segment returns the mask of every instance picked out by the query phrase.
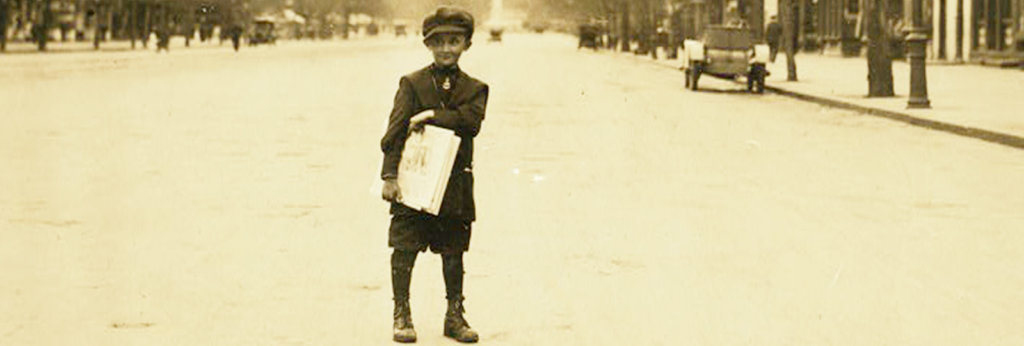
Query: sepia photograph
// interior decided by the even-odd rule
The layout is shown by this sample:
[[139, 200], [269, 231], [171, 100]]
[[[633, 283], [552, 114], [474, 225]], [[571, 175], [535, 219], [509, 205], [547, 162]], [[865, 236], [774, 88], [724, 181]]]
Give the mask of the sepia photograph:
[[0, 0], [0, 345], [596, 345], [1024, 345], [1024, 0]]

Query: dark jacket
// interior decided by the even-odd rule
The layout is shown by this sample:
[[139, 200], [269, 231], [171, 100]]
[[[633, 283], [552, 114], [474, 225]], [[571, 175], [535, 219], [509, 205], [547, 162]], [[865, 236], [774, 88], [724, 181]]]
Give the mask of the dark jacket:
[[780, 23], [773, 21], [768, 23], [765, 35], [767, 43], [771, 45], [777, 45], [781, 42], [782, 28]]
[[[441, 127], [451, 129], [461, 138], [461, 142], [443, 200], [439, 216], [475, 221], [475, 205], [473, 191], [472, 163], [473, 157], [473, 138], [478, 134], [485, 115], [489, 86], [457, 69], [449, 73], [452, 81], [450, 91], [445, 92], [441, 87], [441, 79], [444, 73], [431, 65], [401, 78], [386, 132], [381, 141], [381, 148], [384, 153], [383, 167], [381, 173], [382, 178], [396, 177], [411, 118], [424, 110], [435, 110], [435, 117], [427, 123]], [[391, 203], [391, 214], [407, 214], [419, 212], [398, 203]]]

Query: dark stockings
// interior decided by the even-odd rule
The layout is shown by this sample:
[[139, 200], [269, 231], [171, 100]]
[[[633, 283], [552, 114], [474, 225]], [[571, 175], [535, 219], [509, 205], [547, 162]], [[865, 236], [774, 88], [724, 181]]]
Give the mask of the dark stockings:
[[[396, 250], [392, 253], [391, 261], [393, 296], [395, 301], [408, 301], [412, 270], [418, 253], [415, 251], [408, 251]], [[442, 267], [443, 275], [446, 287], [446, 298], [449, 300], [462, 300], [464, 270], [463, 261], [463, 255], [460, 251], [459, 253], [445, 254], [442, 255]]]
[[459, 252], [458, 253], [446, 254], [442, 254], [442, 265], [443, 275], [446, 286], [446, 298], [449, 300], [461, 300], [462, 296], [464, 271], [463, 262], [463, 253]]
[[417, 256], [417, 251], [409, 251], [395, 250], [392, 254], [391, 258], [393, 297], [395, 301], [408, 301], [412, 270]]

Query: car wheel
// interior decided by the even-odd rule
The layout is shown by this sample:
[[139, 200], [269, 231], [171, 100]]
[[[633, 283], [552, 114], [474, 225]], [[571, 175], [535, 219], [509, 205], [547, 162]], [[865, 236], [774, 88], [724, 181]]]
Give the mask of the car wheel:
[[757, 93], [763, 93], [764, 89], [764, 83], [766, 75], [764, 66], [759, 64], [752, 66], [750, 74], [748, 77], [748, 90]]
[[690, 89], [695, 91], [698, 90], [698, 82], [701, 74], [701, 70], [700, 65], [693, 63], [690, 68], [689, 85]]

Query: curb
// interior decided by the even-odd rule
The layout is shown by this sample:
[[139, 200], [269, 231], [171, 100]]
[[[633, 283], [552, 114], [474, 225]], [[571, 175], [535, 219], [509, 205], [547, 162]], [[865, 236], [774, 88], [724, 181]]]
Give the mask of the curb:
[[[24, 50], [20, 49], [14, 50], [10, 50], [10, 49], [0, 52], [0, 55], [19, 55], [42, 54], [59, 54], [70, 53], [93, 52], [97, 52], [101, 53], [108, 52], [115, 52], [132, 51], [133, 49], [129, 48], [105, 48], [101, 47], [100, 49], [86, 48], [71, 48], [49, 49], [45, 51], [31, 50]], [[134, 49], [136, 50], [145, 50], [143, 49]]]
[[[905, 113], [872, 107], [864, 106], [853, 103], [830, 98], [792, 91], [766, 84], [765, 90], [777, 94], [830, 107], [849, 110], [868, 115], [900, 122], [910, 125], [965, 137], [972, 138], [1017, 149], [1024, 149], [1024, 137], [972, 127], [943, 122], [915, 116]], [[677, 68], [665, 64], [655, 63], [656, 65], [676, 70]]]
[[[120, 52], [143, 51], [155, 51], [155, 43], [151, 43], [148, 47], [143, 47], [140, 43], [135, 49], [129, 46], [117, 45], [101, 45], [100, 49], [95, 49], [91, 46], [65, 47], [56, 46], [44, 51], [40, 51], [36, 49], [11, 49], [10, 44], [5, 51], [0, 51], [0, 56], [9, 55], [24, 55], [41, 54], [45, 55], [54, 54], [81, 53], [97, 53]], [[194, 44], [187, 47], [183, 45], [175, 45], [171, 47], [180, 50], [200, 49], [221, 48], [231, 48], [230, 44], [223, 46], [219, 44], [215, 46], [203, 44]]]
[[952, 134], [981, 140], [1018, 149], [1024, 149], [1024, 137], [982, 129], [938, 121], [915, 116], [905, 113], [854, 104], [849, 102], [787, 90], [782, 88], [766, 85], [765, 89], [777, 94], [824, 105], [830, 107], [851, 110], [868, 115], [896, 121], [915, 126]]

